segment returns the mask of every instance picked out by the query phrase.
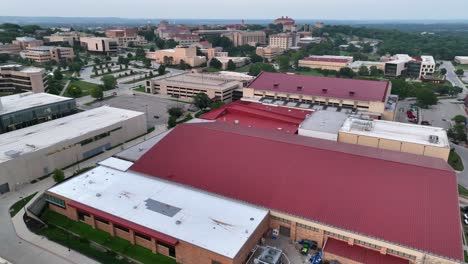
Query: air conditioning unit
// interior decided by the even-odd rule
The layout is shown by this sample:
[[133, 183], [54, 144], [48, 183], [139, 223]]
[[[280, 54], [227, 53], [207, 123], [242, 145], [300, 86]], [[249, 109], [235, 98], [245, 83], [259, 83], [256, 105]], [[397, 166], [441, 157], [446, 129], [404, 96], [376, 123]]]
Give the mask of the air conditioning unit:
[[439, 137], [435, 135], [430, 135], [429, 137], [429, 141], [430, 143], [435, 144], [439, 143]]
[[254, 264], [277, 264], [281, 263], [281, 259], [282, 251], [279, 249], [272, 247], [267, 246], [267, 247], [262, 248], [262, 251], [259, 257], [254, 260]]

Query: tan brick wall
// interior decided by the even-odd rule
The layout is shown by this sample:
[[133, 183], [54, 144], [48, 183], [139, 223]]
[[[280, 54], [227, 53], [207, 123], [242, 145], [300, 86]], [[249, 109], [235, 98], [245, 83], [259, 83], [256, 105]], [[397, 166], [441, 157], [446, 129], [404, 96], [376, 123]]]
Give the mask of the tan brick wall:
[[379, 139], [370, 137], [360, 136], [358, 138], [358, 144], [360, 145], [372, 147], [377, 148], [379, 143]]
[[233, 260], [202, 248], [193, 245], [189, 243], [183, 241], [179, 241], [179, 243], [176, 247], [176, 258], [178, 263], [187, 264], [211, 264], [213, 260], [217, 261], [223, 264], [234, 264]]
[[114, 228], [115, 232], [115, 236], [118, 237], [119, 237], [126, 240], [131, 241], [131, 236], [129, 232], [126, 232], [117, 228]]
[[150, 250], [152, 250], [152, 241], [149, 241], [145, 239], [141, 238], [137, 236], [135, 236], [135, 244], [146, 248]]
[[401, 147], [402, 143], [399, 141], [384, 139], [380, 139], [379, 144], [379, 148], [384, 149], [396, 151], [401, 151]]
[[296, 229], [296, 234], [295, 241], [306, 239], [315, 241], [318, 243], [318, 247], [321, 248], [323, 247], [323, 242], [324, 238], [323, 231], [315, 231], [308, 229], [302, 228], [304, 227], [297, 226]]
[[405, 152], [419, 155], [423, 155], [424, 153], [424, 145], [421, 145], [412, 143], [404, 142], [402, 145], [402, 152]]
[[[157, 247], [157, 253], [167, 256], [169, 256], [169, 249], [166, 247], [159, 245], [155, 246]], [[176, 256], [177, 254], [177, 248], [176, 250]]]
[[64, 209], [58, 206], [49, 203], [49, 207], [51, 210], [66, 216], [70, 219], [77, 221], [78, 219], [78, 215], [76, 209], [69, 206], [68, 207], [68, 203], [70, 200], [66, 198], [56, 194], [52, 194], [47, 192], [47, 194], [54, 196], [65, 201], [66, 207], [66, 209]]
[[239, 264], [244, 263], [244, 262], [248, 257], [251, 252], [251, 251], [258, 243], [266, 232], [268, 231], [269, 227], [269, 215], [267, 215], [264, 220], [260, 223], [256, 230], [255, 230], [247, 241], [242, 248], [235, 257], [234, 259], [234, 263]]

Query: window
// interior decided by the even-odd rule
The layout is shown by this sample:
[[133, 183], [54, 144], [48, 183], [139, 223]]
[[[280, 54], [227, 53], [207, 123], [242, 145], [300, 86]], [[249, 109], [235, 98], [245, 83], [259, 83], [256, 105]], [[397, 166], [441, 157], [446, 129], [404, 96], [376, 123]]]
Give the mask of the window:
[[349, 238], [345, 236], [331, 232], [327, 231], [325, 231], [325, 234], [331, 237], [337, 238], [343, 240], [348, 240]]
[[95, 220], [104, 224], [107, 224], [108, 226], [109, 222], [108, 221], [100, 218], [98, 218], [96, 216]]
[[358, 240], [354, 240], [355, 245], [356, 244], [359, 244], [369, 248], [378, 249], [382, 248], [381, 247], [367, 242]]
[[210, 263], [215, 264], [222, 264], [222, 263], [218, 261], [212, 260], [212, 262]]
[[80, 142], [81, 146], [83, 146], [93, 142], [93, 138], [89, 138], [87, 139], [86, 139]]
[[91, 216], [87, 213], [80, 211], [78, 211], [78, 216], [79, 220], [84, 221], [85, 221], [85, 216], [88, 217], [89, 217]]
[[138, 233], [135, 232], [135, 236], [136, 236], [143, 239], [150, 241], [151, 241], [151, 237]]
[[109, 136], [110, 134], [110, 132], [105, 132], [107, 133], [103, 133], [98, 135], [94, 137], [95, 142], [96, 141]]
[[45, 194], [45, 197], [46, 201], [50, 203], [65, 209], [66, 208], [65, 201], [54, 196], [48, 195], [50, 194]]
[[175, 258], [176, 256], [175, 247], [167, 244], [163, 242], [157, 241], [157, 244], [167, 248], [169, 249], [169, 254], [170, 256]]
[[129, 232], [129, 229], [118, 225], [114, 225], [114, 227], [125, 232]]
[[297, 223], [297, 227], [298, 226], [305, 229], [311, 230], [317, 232], [320, 230], [317, 228], [306, 225], [305, 224]]
[[285, 219], [275, 216], [272, 215], [271, 218], [274, 220], [281, 222], [290, 224], [292, 222], [289, 220]]

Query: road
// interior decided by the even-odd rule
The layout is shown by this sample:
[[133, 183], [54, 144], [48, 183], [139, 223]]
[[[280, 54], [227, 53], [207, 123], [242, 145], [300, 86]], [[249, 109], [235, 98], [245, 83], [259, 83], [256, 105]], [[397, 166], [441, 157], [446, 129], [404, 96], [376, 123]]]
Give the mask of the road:
[[456, 74], [455, 71], [456, 70], [452, 63], [449, 61], [443, 61], [441, 66], [439, 67], [447, 69], [446, 79], [450, 82], [451, 82], [453, 86], [456, 86], [464, 88], [462, 93], [457, 97], [461, 98], [464, 98], [465, 96], [468, 92], [468, 90], [465, 85], [459, 78]]
[[468, 189], [468, 149], [464, 147], [453, 144], [452, 145], [452, 146], [463, 161], [464, 169], [462, 172], [457, 173], [458, 183]]

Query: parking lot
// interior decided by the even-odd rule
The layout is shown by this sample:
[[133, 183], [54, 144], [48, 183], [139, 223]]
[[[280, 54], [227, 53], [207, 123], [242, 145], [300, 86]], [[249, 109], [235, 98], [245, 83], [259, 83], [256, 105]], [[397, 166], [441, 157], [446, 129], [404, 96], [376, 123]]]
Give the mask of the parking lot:
[[119, 108], [137, 111], [146, 113], [148, 123], [148, 127], [152, 127], [162, 125], [166, 125], [169, 117], [167, 113], [167, 109], [172, 106], [178, 106], [187, 108], [189, 104], [173, 101], [155, 96], [140, 94], [131, 95], [123, 94], [118, 96], [105, 100], [101, 102], [97, 102], [89, 106], [93, 108], [99, 107], [103, 105], [110, 105], [108, 106]]
[[[450, 128], [451, 124], [450, 120], [457, 115], [464, 115], [463, 103], [461, 104], [454, 99], [441, 99], [437, 105], [432, 106], [428, 109], [420, 109], [420, 118], [419, 122], [424, 121], [428, 121], [432, 126], [445, 128], [446, 129]], [[416, 103], [415, 101], [401, 100], [397, 106], [397, 112], [396, 116], [395, 121], [399, 122], [408, 123], [406, 115], [406, 111], [410, 108], [410, 104]]]

